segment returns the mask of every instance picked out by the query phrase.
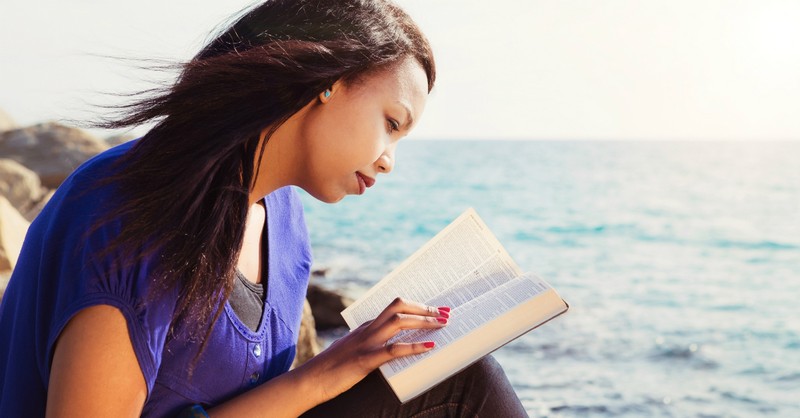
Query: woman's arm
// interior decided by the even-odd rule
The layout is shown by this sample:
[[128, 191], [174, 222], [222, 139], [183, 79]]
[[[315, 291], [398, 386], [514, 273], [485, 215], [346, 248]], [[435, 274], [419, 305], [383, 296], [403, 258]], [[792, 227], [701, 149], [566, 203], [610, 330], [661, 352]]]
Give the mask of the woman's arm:
[[131, 343], [125, 318], [117, 308], [106, 305], [97, 305], [80, 310], [68, 323], [62, 331], [55, 345], [48, 387], [46, 417], [139, 417], [147, 394], [146, 384]]
[[275, 378], [226, 403], [208, 411], [211, 418], [251, 416], [276, 417], [280, 416], [295, 417], [317, 405], [335, 397], [353, 386], [382, 364], [394, 358], [420, 353], [430, 350], [432, 346], [426, 347], [424, 342], [386, 344], [389, 339], [403, 329], [440, 328], [446, 324], [449, 314], [434, 307], [429, 307], [397, 298], [374, 320], [352, 331], [300, 367]]
[[[268, 417], [297, 416], [316, 405], [328, 400], [347, 390], [373, 370], [390, 359], [430, 350], [423, 343], [386, 345], [387, 340], [403, 329], [443, 327], [446, 321], [438, 309], [396, 299], [375, 320], [356, 329], [302, 366], [279, 376], [209, 411], [212, 417], [264, 416]], [[70, 320], [56, 343], [48, 392], [47, 417], [71, 416], [140, 416], [147, 393], [146, 385], [129, 337], [125, 319], [119, 310], [110, 306], [101, 305], [83, 309]]]

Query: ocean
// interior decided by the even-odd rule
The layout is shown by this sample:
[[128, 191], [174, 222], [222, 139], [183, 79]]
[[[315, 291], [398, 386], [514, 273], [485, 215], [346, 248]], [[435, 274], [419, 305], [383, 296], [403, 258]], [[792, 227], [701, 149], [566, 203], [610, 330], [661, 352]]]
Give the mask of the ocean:
[[361, 196], [351, 196], [332, 206], [303, 195], [317, 269], [328, 269], [325, 277], [312, 280], [356, 298], [466, 209], [473, 206], [524, 270], [535, 272], [550, 282], [571, 305], [569, 312], [495, 352], [531, 417], [800, 417], [800, 162], [800, 142], [672, 142], [436, 141], [404, 140], [398, 149], [396, 169]]

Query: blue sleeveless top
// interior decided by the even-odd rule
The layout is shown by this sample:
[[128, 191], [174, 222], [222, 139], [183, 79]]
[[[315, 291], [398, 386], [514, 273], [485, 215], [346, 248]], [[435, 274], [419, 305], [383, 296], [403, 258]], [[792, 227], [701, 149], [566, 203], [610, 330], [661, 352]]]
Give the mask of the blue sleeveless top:
[[177, 298], [177, 291], [169, 291], [155, 298], [149, 297], [156, 257], [116, 270], [110, 268], [113, 255], [97, 256], [121, 230], [121, 222], [116, 220], [87, 235], [104, 203], [117, 198], [113, 185], [93, 189], [93, 182], [107, 174], [113, 162], [132, 146], [126, 143], [101, 154], [88, 161], [66, 180], [29, 228], [21, 253], [0, 306], [0, 417], [44, 416], [54, 343], [65, 325], [80, 309], [101, 304], [117, 307], [125, 317], [133, 347], [148, 389], [143, 416], [152, 417], [170, 416], [194, 402], [213, 406], [287, 371], [294, 357], [311, 261], [311, 255], [301, 202], [295, 190], [290, 187], [279, 189], [264, 198], [267, 212], [266, 298], [259, 328], [254, 332], [239, 320], [227, 302], [190, 377], [187, 369], [199, 349], [199, 343], [189, 340], [179, 324], [173, 333], [168, 333]]

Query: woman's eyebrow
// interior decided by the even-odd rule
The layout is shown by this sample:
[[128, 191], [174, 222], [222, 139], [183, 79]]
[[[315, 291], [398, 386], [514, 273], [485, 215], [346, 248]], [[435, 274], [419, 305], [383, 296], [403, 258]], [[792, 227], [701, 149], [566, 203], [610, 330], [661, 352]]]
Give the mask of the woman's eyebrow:
[[406, 112], [406, 122], [403, 126], [404, 130], [410, 130], [410, 129], [413, 124], [413, 117], [410, 109], [409, 106], [402, 102], [398, 102], [398, 103]]

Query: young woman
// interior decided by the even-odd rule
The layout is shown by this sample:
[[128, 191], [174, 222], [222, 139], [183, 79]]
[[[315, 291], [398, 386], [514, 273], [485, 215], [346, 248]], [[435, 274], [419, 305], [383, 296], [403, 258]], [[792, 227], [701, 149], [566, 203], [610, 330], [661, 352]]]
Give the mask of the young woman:
[[401, 329], [445, 327], [450, 310], [397, 299], [374, 320], [352, 332], [302, 366], [290, 372], [311, 260], [301, 205], [290, 184], [325, 202], [335, 202], [350, 194], [362, 194], [393, 167], [397, 143], [418, 122], [436, 75], [430, 46], [408, 15], [384, 0], [270, 0], [250, 10], [185, 65], [178, 80], [168, 90], [130, 106], [125, 116], [107, 123], [107, 127], [124, 127], [154, 120], [155, 126], [141, 139], [116, 147], [90, 160], [65, 181], [39, 217], [32, 224], [0, 310], [0, 416], [173, 416], [184, 414], [219, 416], [519, 416], [525, 413], [500, 367], [489, 357], [409, 403], [401, 406], [374, 369], [389, 359], [429, 351], [433, 343], [386, 344]]

